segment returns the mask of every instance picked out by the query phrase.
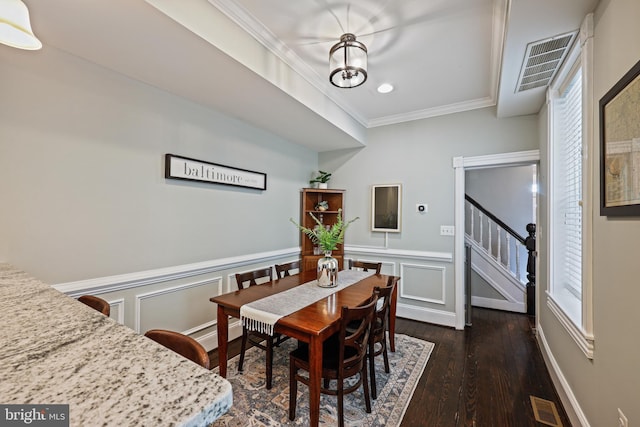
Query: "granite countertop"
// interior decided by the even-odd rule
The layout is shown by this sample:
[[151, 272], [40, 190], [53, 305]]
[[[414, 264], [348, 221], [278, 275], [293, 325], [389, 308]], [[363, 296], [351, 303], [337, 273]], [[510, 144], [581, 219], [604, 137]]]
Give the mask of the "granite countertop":
[[90, 308], [7, 264], [0, 264], [0, 404], [69, 404], [71, 426], [106, 426], [171, 425], [200, 426], [209, 424], [227, 411], [232, 403], [231, 383], [218, 375], [205, 369]]

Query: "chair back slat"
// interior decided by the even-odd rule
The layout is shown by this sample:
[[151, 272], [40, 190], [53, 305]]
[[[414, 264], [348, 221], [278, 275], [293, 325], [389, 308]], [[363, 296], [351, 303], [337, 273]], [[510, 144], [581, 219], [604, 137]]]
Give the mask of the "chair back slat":
[[291, 275], [291, 270], [296, 270], [300, 271], [300, 260], [296, 260], [291, 262], [277, 265], [275, 265], [276, 275], [277, 273], [278, 278], [282, 278], [287, 277]]
[[363, 271], [367, 271], [371, 270], [375, 271], [375, 274], [380, 274], [382, 263], [367, 262], [359, 261], [355, 261], [351, 259], [349, 261], [349, 269], [362, 269]]
[[239, 289], [244, 289], [246, 282], [249, 282], [247, 286], [254, 286], [258, 285], [257, 280], [263, 278], [268, 278], [268, 282], [272, 282], [272, 271], [271, 267], [266, 267], [268, 268], [264, 268], [252, 271], [241, 273], [236, 273], [235, 275], [237, 284]]

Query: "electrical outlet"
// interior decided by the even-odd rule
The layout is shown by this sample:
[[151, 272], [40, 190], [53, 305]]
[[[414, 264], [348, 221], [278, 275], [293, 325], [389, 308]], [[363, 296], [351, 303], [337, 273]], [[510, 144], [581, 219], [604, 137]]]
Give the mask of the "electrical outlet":
[[629, 426], [627, 417], [624, 414], [621, 410], [622, 409], [618, 408], [618, 427], [627, 427]]
[[440, 235], [445, 236], [454, 236], [455, 234], [455, 227], [453, 226], [446, 226], [442, 225], [440, 228]]
[[425, 203], [421, 203], [416, 205], [416, 212], [420, 213], [424, 213], [428, 212], [428, 205]]

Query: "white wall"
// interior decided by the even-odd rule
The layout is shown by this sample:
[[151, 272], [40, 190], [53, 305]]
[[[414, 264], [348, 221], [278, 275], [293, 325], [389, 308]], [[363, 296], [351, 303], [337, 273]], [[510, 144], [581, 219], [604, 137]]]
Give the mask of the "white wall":
[[[632, 426], [640, 423], [640, 407], [637, 400], [640, 395], [640, 370], [638, 363], [640, 344], [637, 338], [637, 326], [640, 322], [638, 274], [638, 243], [640, 239], [640, 222], [638, 218], [607, 218], [599, 216], [599, 170], [600, 152], [594, 152], [590, 157], [593, 169], [592, 181], [595, 185], [591, 193], [594, 203], [592, 212], [593, 226], [593, 325], [595, 339], [594, 360], [588, 360], [546, 306], [545, 292], [547, 284], [540, 280], [539, 321], [555, 364], [548, 366], [559, 379], [557, 386], [565, 398], [565, 406], [572, 410], [581, 424], [595, 427], [618, 425], [617, 409], [621, 408]], [[602, 0], [597, 7], [594, 19], [594, 108], [595, 120], [593, 134], [596, 139], [594, 146], [599, 147], [598, 101], [640, 58], [640, 25], [640, 3], [636, 0]], [[546, 140], [541, 142], [541, 183], [547, 181]], [[540, 278], [546, 277], [548, 268], [544, 240], [540, 244]], [[546, 108], [541, 113], [541, 135], [546, 135]], [[546, 195], [541, 194], [541, 212], [546, 211]], [[541, 226], [546, 230], [547, 218], [541, 218]]]
[[[388, 272], [392, 270], [402, 277], [398, 314], [453, 326], [451, 315], [454, 311], [453, 237], [440, 236], [440, 226], [454, 224], [454, 171], [451, 159], [458, 156], [474, 156], [535, 149], [538, 145], [537, 116], [530, 116], [496, 119], [494, 107], [389, 126], [370, 129], [367, 148], [359, 150], [346, 150], [320, 154], [320, 168], [333, 172], [332, 187], [346, 189], [345, 213], [347, 218], [358, 216], [362, 219], [351, 225], [347, 236], [346, 257], [384, 261]], [[370, 185], [399, 183], [403, 185], [402, 233], [374, 233], [370, 231]], [[428, 203], [429, 211], [425, 215], [416, 212], [416, 203]], [[447, 253], [449, 260], [439, 256]]]

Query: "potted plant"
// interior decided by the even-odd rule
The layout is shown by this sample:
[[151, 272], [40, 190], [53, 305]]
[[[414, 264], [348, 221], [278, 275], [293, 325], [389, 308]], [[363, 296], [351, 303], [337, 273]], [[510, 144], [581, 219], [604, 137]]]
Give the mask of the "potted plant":
[[356, 221], [359, 217], [353, 219], [346, 222], [342, 221], [342, 209], [338, 209], [336, 222], [332, 225], [324, 225], [313, 213], [309, 212], [316, 224], [313, 228], [307, 228], [297, 223], [290, 217], [290, 221], [317, 245], [324, 253], [324, 257], [319, 259], [317, 268], [318, 276], [318, 286], [325, 287], [333, 287], [337, 286], [338, 261], [331, 256], [332, 251], [336, 249], [338, 244], [343, 244], [345, 231], [352, 222]]
[[330, 179], [332, 174], [328, 172], [320, 170], [315, 178], [313, 178], [309, 181], [311, 185], [317, 184], [317, 188], [323, 189], [327, 189], [328, 184], [327, 184]]

